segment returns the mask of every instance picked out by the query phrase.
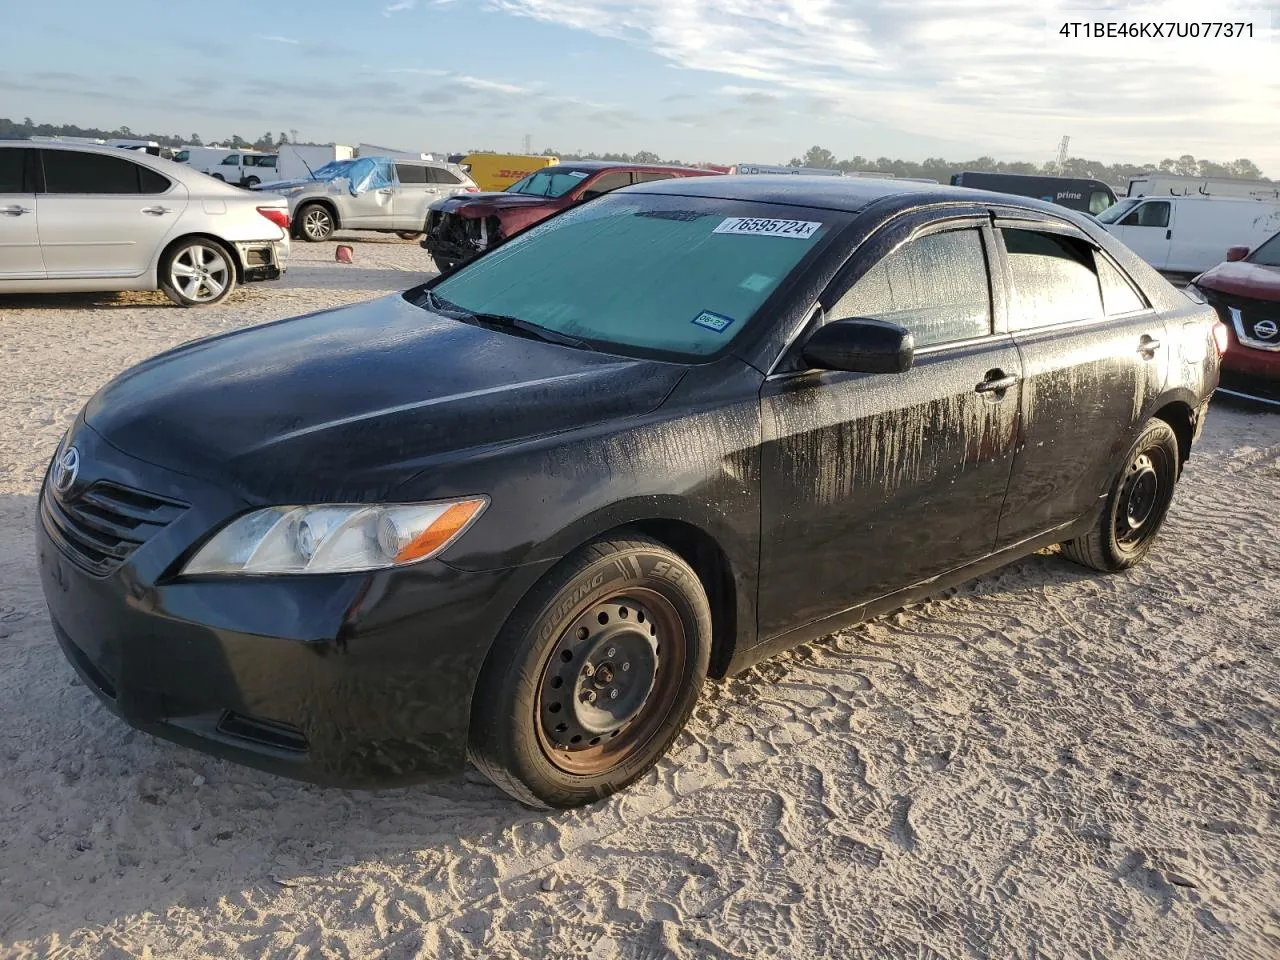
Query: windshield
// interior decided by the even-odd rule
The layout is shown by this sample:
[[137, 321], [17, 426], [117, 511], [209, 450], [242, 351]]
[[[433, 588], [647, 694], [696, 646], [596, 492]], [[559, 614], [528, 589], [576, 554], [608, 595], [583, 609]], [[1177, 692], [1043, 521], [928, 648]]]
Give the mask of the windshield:
[[589, 176], [589, 171], [552, 167], [535, 172], [507, 188], [506, 192], [558, 198], [565, 195]]
[[1116, 223], [1143, 198], [1124, 198], [1099, 213], [1096, 218], [1101, 223]]
[[763, 303], [787, 278], [817, 255], [851, 216], [847, 213], [731, 200], [619, 193], [567, 212], [525, 232], [430, 288], [442, 309], [512, 317], [599, 348], [676, 359], [699, 359], [721, 352], [744, 330]]
[[313, 175], [315, 179], [320, 179], [324, 180], [333, 179], [345, 175], [346, 171], [355, 163], [355, 160], [336, 160], [329, 162], [314, 170]]
[[1280, 232], [1263, 242], [1247, 259], [1248, 262], [1265, 266], [1280, 267]]

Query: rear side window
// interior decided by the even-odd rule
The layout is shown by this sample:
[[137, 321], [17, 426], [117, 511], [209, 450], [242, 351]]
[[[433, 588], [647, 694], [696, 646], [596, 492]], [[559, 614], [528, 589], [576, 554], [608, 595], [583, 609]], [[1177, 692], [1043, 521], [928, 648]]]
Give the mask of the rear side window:
[[462, 183], [461, 179], [448, 170], [437, 167], [429, 167], [424, 170], [427, 175], [427, 182], [431, 183], [447, 185], [456, 185]]
[[399, 180], [402, 184], [423, 184], [428, 182], [427, 171], [425, 167], [413, 164], [396, 164], [395, 166], [397, 175]]
[[638, 172], [634, 174], [634, 181], [637, 183], [643, 183], [659, 181], [673, 178], [673, 174], [659, 171], [649, 171], [645, 172]]
[[1095, 191], [1090, 194], [1088, 206], [1089, 213], [1096, 215], [1100, 213], [1112, 205], [1113, 201], [1110, 195], [1102, 191]]
[[870, 318], [897, 323], [911, 332], [917, 347], [987, 336], [991, 331], [990, 291], [982, 238], [979, 230], [967, 229], [933, 234], [911, 241], [886, 256], [845, 293], [828, 314], [831, 319]]
[[592, 195], [601, 195], [631, 184], [631, 174], [627, 172], [614, 172], [604, 174], [592, 181], [586, 188], [586, 193]]
[[1149, 201], [1140, 205], [1120, 221], [1121, 226], [1136, 226], [1162, 228], [1167, 228], [1169, 224], [1171, 205], [1168, 201]]
[[1099, 280], [1094, 268], [1092, 250], [1082, 242], [1060, 235], [1026, 230], [1006, 229], [1002, 231], [1007, 252], [1013, 291], [1010, 325], [1012, 330], [1021, 330], [1102, 317], [1103, 311]]
[[1121, 272], [1099, 253], [1094, 251], [1095, 263], [1101, 285], [1103, 303], [1107, 316], [1116, 316], [1146, 309], [1147, 305], [1141, 296]]
[[30, 151], [26, 149], [15, 148], [13, 149], [0, 149], [0, 194], [30, 192], [30, 187], [26, 175], [26, 160]]
[[45, 177], [45, 192], [49, 194], [129, 194], [165, 192], [170, 184], [163, 176], [121, 157], [103, 154], [43, 150], [43, 161]]

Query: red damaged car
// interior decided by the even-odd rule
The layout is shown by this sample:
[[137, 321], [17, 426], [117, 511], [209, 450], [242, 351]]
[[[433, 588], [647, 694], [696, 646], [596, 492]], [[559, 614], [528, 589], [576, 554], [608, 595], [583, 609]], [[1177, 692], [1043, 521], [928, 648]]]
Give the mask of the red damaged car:
[[675, 178], [714, 175], [715, 171], [684, 167], [593, 161], [582, 161], [551, 166], [538, 170], [501, 192], [473, 193], [436, 202], [429, 208], [426, 235], [420, 245], [430, 252], [438, 268], [446, 272], [503, 242], [517, 233], [566, 208], [628, 185]]
[[1195, 278], [1186, 290], [1195, 298], [1201, 298], [1215, 308], [1229, 329], [1229, 343], [1222, 361], [1220, 392], [1280, 406], [1280, 236], [1278, 232], [1251, 252], [1245, 247], [1233, 247], [1228, 252], [1226, 261]]

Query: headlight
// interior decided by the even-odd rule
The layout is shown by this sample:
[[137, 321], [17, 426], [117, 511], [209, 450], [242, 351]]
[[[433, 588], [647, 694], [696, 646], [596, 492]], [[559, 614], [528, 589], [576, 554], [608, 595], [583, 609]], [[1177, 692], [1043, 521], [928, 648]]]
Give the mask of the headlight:
[[421, 561], [439, 554], [477, 519], [489, 502], [487, 498], [477, 497], [461, 500], [399, 505], [334, 504], [264, 508], [242, 516], [222, 528], [183, 568], [184, 575], [221, 574], [300, 574], [353, 572], [387, 568]]

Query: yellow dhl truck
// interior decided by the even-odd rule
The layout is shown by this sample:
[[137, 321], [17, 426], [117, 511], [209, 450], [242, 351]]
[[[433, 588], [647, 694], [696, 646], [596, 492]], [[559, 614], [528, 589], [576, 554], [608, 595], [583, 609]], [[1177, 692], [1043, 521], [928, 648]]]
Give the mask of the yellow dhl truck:
[[468, 172], [472, 179], [482, 191], [502, 191], [537, 170], [558, 164], [559, 158], [552, 156], [537, 156], [488, 153], [474, 153], [462, 156], [458, 161]]

